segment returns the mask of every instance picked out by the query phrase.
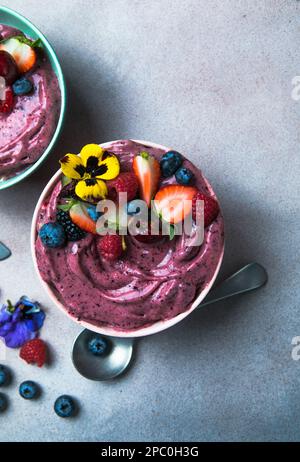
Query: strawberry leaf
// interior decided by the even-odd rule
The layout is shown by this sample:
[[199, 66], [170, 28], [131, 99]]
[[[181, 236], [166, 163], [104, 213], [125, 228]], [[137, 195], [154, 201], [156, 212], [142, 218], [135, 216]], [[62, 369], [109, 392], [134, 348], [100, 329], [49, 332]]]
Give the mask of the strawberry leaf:
[[4, 43], [9, 40], [12, 39], [18, 40], [21, 44], [25, 44], [31, 47], [32, 48], [42, 48], [43, 46], [42, 42], [40, 38], [34, 41], [30, 39], [25, 36], [21, 35], [15, 35], [17, 36], [12, 36], [8, 38], [6, 38], [0, 41], [0, 43]]

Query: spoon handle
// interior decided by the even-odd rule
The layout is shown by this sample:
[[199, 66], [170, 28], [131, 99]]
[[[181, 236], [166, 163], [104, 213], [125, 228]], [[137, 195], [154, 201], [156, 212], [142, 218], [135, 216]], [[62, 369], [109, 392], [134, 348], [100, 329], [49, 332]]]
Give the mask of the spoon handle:
[[264, 267], [257, 263], [250, 263], [239, 270], [217, 286], [217, 287], [211, 290], [205, 298], [203, 302], [198, 306], [203, 306], [224, 299], [228, 298], [232, 296], [256, 289], [262, 286], [266, 283], [268, 278], [267, 273]]

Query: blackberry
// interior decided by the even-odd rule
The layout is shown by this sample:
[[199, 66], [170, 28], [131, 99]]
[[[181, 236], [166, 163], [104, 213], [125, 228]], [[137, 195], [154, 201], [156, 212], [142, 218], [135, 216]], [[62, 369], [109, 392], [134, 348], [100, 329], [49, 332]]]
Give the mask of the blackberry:
[[80, 240], [86, 236], [86, 233], [73, 223], [69, 215], [69, 213], [62, 210], [58, 210], [56, 217], [57, 222], [62, 225], [65, 231], [66, 236], [69, 241], [76, 241]]

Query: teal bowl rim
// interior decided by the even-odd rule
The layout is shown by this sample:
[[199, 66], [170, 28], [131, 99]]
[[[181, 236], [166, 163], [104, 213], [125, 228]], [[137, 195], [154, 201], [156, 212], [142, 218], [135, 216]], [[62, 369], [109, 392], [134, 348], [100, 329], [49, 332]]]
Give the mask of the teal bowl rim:
[[60, 63], [52, 46], [42, 32], [26, 18], [22, 15], [11, 9], [6, 7], [0, 6], [0, 13], [3, 12], [7, 13], [23, 22], [37, 34], [41, 39], [45, 47], [47, 52], [51, 57], [55, 65], [61, 94], [61, 106], [59, 119], [55, 131], [49, 144], [37, 161], [29, 167], [15, 176], [8, 179], [0, 181], [0, 190], [3, 190], [12, 186], [20, 182], [29, 176], [40, 167], [40, 166], [48, 156], [56, 143], [62, 129], [65, 117], [67, 97], [65, 80]]

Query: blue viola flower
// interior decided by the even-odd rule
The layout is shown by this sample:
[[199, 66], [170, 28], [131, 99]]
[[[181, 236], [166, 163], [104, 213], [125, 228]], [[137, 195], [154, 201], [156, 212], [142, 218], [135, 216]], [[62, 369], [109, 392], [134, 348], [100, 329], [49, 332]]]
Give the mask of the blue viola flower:
[[36, 337], [38, 331], [44, 323], [45, 315], [38, 302], [32, 302], [27, 296], [22, 296], [14, 306], [10, 301], [0, 309], [0, 337], [2, 337], [7, 347], [12, 348], [18, 348], [28, 341]]

